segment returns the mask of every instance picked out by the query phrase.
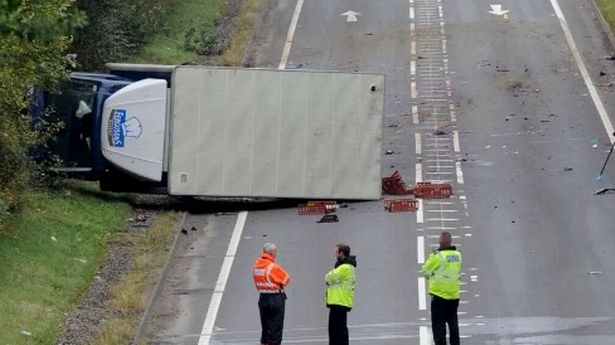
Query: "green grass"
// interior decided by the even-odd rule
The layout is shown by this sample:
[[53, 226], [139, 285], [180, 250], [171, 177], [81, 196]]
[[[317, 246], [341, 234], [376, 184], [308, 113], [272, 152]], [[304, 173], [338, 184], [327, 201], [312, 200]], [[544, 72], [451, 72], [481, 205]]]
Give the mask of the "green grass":
[[167, 23], [168, 30], [165, 35], [153, 37], [150, 42], [140, 49], [140, 52], [129, 60], [129, 62], [140, 63], [178, 64], [195, 61], [198, 57], [197, 53], [186, 50], [184, 46], [186, 31], [192, 26], [197, 25], [210, 32], [214, 31], [215, 19], [221, 16], [225, 4], [225, 0], [184, 0], [178, 2], [177, 6], [169, 16]]
[[[98, 266], [104, 255], [107, 239], [112, 233], [122, 229], [130, 212], [130, 206], [119, 198], [96, 192], [96, 187], [89, 184], [79, 183], [62, 192], [34, 192], [27, 196], [27, 202], [22, 212], [0, 230], [0, 344], [20, 345], [25, 344], [53, 344], [62, 328], [66, 313], [76, 306], [94, 276]], [[19, 335], [22, 329], [32, 333], [30, 337]], [[100, 196], [106, 196], [102, 202]]]
[[602, 12], [611, 29], [612, 32], [615, 31], [615, 0], [597, 0], [598, 5]]

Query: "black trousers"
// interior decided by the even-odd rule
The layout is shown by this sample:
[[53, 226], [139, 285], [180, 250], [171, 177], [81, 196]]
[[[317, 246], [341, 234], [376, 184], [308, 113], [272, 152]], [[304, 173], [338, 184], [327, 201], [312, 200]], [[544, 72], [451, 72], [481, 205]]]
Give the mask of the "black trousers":
[[275, 345], [280, 345], [282, 341], [285, 306], [286, 295], [283, 293], [277, 293], [273, 294], [261, 294], [258, 303], [262, 330], [260, 344]]
[[436, 296], [432, 296], [431, 307], [431, 316], [433, 336], [435, 345], [446, 345], [446, 325], [448, 324], [449, 329], [450, 343], [452, 345], [459, 345], [460, 343], [459, 333], [457, 312], [459, 304], [459, 299], [451, 300], [447, 300]]
[[347, 325], [347, 316], [349, 308], [341, 306], [333, 305], [329, 305], [329, 318], [328, 327], [329, 341], [329, 345], [349, 345], [349, 335]]

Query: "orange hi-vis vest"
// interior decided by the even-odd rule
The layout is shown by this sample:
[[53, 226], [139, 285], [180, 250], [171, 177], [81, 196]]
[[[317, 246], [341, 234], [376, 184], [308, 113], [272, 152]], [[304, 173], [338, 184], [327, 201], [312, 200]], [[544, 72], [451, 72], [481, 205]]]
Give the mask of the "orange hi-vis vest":
[[290, 277], [286, 271], [280, 266], [276, 264], [274, 259], [269, 253], [262, 253], [260, 258], [255, 261], [253, 268], [253, 275], [255, 286], [258, 292], [263, 293], [278, 293], [282, 292], [284, 286], [288, 285], [290, 281]]

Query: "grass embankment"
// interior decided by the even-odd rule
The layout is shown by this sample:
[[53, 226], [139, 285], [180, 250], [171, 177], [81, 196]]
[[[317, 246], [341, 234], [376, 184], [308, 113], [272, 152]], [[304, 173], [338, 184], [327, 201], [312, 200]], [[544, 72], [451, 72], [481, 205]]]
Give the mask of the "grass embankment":
[[243, 0], [242, 6], [239, 14], [233, 21], [233, 27], [229, 44], [225, 51], [218, 57], [217, 62], [219, 65], [232, 66], [240, 66], [243, 61], [247, 48], [253, 36], [255, 24], [261, 10], [263, 3], [269, 0]]
[[168, 29], [165, 34], [153, 38], [150, 42], [140, 49], [139, 53], [130, 59], [130, 62], [168, 64], [180, 64], [197, 60], [199, 54], [193, 50], [186, 49], [186, 34], [193, 35], [192, 41], [206, 40], [214, 34], [216, 20], [221, 16], [224, 9], [225, 0], [187, 0], [178, 2], [177, 6], [167, 19], [167, 25]]
[[26, 204], [22, 212], [14, 218], [0, 230], [0, 260], [2, 267], [0, 271], [0, 344], [53, 344], [63, 325], [65, 314], [75, 306], [93, 278], [100, 262], [104, 256], [107, 240], [112, 233], [124, 228], [126, 220], [130, 213], [130, 206], [120, 199], [109, 196], [102, 203], [94, 186], [80, 183], [64, 191], [52, 192], [34, 192], [27, 196]]
[[612, 32], [615, 32], [615, 0], [597, 0], [598, 5], [603, 15], [610, 27]]
[[124, 345], [129, 343], [133, 338], [146, 307], [154, 285], [158, 279], [159, 274], [173, 240], [174, 225], [178, 218], [177, 213], [165, 213], [159, 217], [155, 224], [148, 232], [141, 234], [117, 234], [111, 240], [134, 242], [135, 249], [132, 267], [130, 271], [121, 282], [112, 288], [112, 296], [109, 306], [120, 316], [105, 321], [99, 328], [98, 335], [93, 345]]

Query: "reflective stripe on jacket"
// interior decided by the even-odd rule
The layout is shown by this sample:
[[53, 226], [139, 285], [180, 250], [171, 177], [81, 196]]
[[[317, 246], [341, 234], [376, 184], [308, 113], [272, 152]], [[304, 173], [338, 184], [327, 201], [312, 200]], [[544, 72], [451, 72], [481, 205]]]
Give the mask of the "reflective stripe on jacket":
[[288, 285], [290, 281], [290, 277], [286, 271], [282, 267], [275, 263], [274, 257], [267, 253], [263, 253], [255, 262], [253, 266], [253, 277], [255, 286], [258, 292], [263, 293], [278, 293], [282, 291], [283, 287]]
[[437, 296], [447, 300], [460, 299], [460, 276], [462, 264], [462, 255], [456, 248], [452, 247], [433, 252], [423, 266], [422, 273], [424, 277], [428, 279], [429, 283], [429, 294]]
[[345, 262], [327, 273], [325, 277], [325, 281], [327, 286], [326, 293], [326, 305], [338, 305], [352, 308], [354, 302], [355, 282], [356, 278], [355, 273], [355, 267]]

